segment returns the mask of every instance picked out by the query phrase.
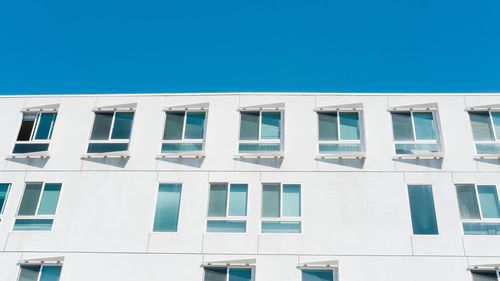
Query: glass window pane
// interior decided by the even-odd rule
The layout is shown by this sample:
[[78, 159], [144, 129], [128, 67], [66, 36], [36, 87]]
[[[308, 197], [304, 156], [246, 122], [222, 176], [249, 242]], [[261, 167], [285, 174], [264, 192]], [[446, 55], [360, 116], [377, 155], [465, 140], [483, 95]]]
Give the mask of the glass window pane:
[[227, 184], [212, 184], [210, 187], [209, 203], [208, 214], [209, 217], [226, 217], [227, 193]]
[[134, 112], [117, 112], [115, 115], [115, 119], [111, 139], [129, 139], [131, 134], [132, 127], [134, 115]]
[[48, 143], [16, 143], [14, 147], [13, 153], [28, 153], [35, 152], [48, 151], [49, 145]]
[[334, 141], [338, 140], [337, 116], [337, 112], [321, 112], [323, 113], [318, 113], [319, 135], [319, 140], [334, 140]]
[[416, 139], [419, 140], [434, 140], [436, 139], [435, 128], [433, 118], [433, 114], [430, 112], [414, 112], [413, 114], [415, 129]]
[[21, 269], [18, 281], [37, 281], [40, 269], [40, 266], [38, 265], [31, 265], [27, 266], [21, 266]]
[[233, 233], [245, 233], [246, 231], [246, 222], [244, 221], [234, 221], [214, 220], [209, 220], [207, 223], [207, 232], [212, 232]]
[[340, 136], [341, 140], [360, 140], [359, 120], [359, 116], [357, 112], [341, 112], [340, 114], [339, 112], [340, 122]]
[[251, 281], [252, 279], [252, 269], [248, 268], [230, 268], [229, 271], [229, 281]]
[[500, 144], [498, 143], [476, 143], [476, 150], [477, 154], [500, 154]]
[[481, 210], [483, 218], [500, 218], [500, 209], [496, 186], [492, 185], [482, 185], [477, 187]]
[[51, 231], [53, 223], [53, 219], [16, 219], [14, 224], [13, 231]]
[[280, 127], [281, 113], [279, 112], [264, 112], [263, 111], [262, 116], [261, 138], [262, 139], [280, 139]]
[[26, 141], [30, 140], [31, 135], [34, 125], [37, 114], [25, 113], [24, 112], [21, 126], [17, 139], [17, 141]]
[[477, 222], [476, 222], [462, 222], [463, 226], [464, 234], [467, 235], [500, 235], [500, 223]]
[[301, 233], [301, 222], [288, 222], [290, 221], [284, 222], [276, 221], [263, 221], [261, 224], [261, 232], [264, 233]]
[[42, 183], [27, 183], [25, 189], [19, 209], [18, 214], [19, 215], [35, 215], [38, 203], [40, 196], [42, 185]]
[[470, 119], [473, 132], [474, 140], [479, 141], [483, 141], [494, 140], [490, 119], [489, 112], [469, 112]]
[[153, 231], [164, 232], [176, 232], [178, 224], [181, 195], [182, 184], [160, 184], [159, 189], [156, 209], [155, 216], [154, 227]]
[[127, 151], [128, 149], [129, 144], [127, 143], [89, 143], [87, 151], [87, 153], [105, 153], [110, 152]]
[[0, 184], [0, 214], [2, 214], [5, 207], [5, 205], [7, 198], [10, 185], [11, 184]]
[[496, 271], [471, 271], [472, 275], [473, 281], [498, 281]]
[[229, 205], [228, 216], [246, 216], [247, 210], [247, 190], [248, 192], [247, 184], [231, 184], [230, 189]]
[[108, 140], [114, 113], [112, 112], [97, 112], [96, 111], [95, 116], [94, 124], [91, 136], [91, 140]]
[[184, 135], [185, 139], [203, 139], [204, 132], [205, 112], [188, 112], [187, 115], [185, 133]]
[[182, 138], [182, 134], [184, 123], [185, 112], [167, 112], [166, 115], [166, 119], [163, 139], [166, 140], [181, 140]]
[[227, 268], [225, 267], [219, 267], [221, 268], [213, 267], [205, 267], [205, 276], [204, 281], [226, 281], [227, 272]]
[[240, 140], [258, 140], [259, 136], [259, 112], [241, 112], [241, 119], [240, 136]]
[[44, 266], [42, 269], [42, 271], [41, 276], [39, 281], [59, 281], [60, 277], [61, 269], [63, 269], [59, 266]]
[[263, 185], [262, 206], [262, 217], [280, 217], [280, 184], [267, 184]]
[[457, 194], [459, 206], [460, 214], [462, 219], [480, 219], [480, 215], [479, 208], [477, 201], [476, 193], [474, 185], [457, 185], [456, 190], [457, 188]]
[[414, 139], [413, 135], [413, 131], [411, 119], [411, 113], [409, 112], [392, 112], [392, 116], [393, 128], [394, 139], [397, 141], [413, 141]]
[[43, 113], [40, 118], [39, 123], [35, 137], [35, 139], [50, 139], [52, 134], [53, 129], [57, 114], [55, 113]]
[[434, 144], [409, 143], [396, 143], [395, 146], [396, 154], [416, 154], [431, 153], [438, 152], [438, 145], [434, 143]]
[[410, 206], [413, 231], [414, 234], [438, 234], [438, 230], [435, 212], [435, 209], [432, 191], [432, 187], [429, 185], [409, 185], [408, 188]]
[[491, 114], [493, 121], [495, 133], [497, 137], [497, 139], [500, 138], [500, 112], [491, 112]]
[[331, 270], [308, 270], [304, 269], [303, 271], [302, 269], [302, 281], [333, 281], [333, 271]]
[[270, 152], [274, 152], [282, 150], [279, 143], [240, 143], [239, 146], [239, 152], [242, 153], [251, 153]]
[[45, 184], [45, 186], [38, 211], [39, 216], [40, 215], [51, 215], [55, 214], [56, 209], [60, 193], [61, 188], [61, 184], [57, 183], [56, 184], [52, 183], [53, 184]]
[[161, 152], [164, 153], [172, 153], [189, 152], [200, 151], [204, 148], [202, 143], [163, 143], [162, 145]]
[[283, 187], [283, 205], [282, 216], [287, 217], [300, 217], [301, 211], [300, 204], [301, 206], [301, 200], [300, 185], [296, 184], [284, 184]]

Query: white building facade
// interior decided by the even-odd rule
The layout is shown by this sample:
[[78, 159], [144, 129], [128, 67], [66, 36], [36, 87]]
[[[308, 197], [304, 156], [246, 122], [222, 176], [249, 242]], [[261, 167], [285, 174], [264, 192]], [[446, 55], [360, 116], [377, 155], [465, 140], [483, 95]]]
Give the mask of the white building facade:
[[212, 94], [159, 94], [32, 96], [1, 96], [0, 179], [0, 281], [82, 281], [86, 280], [127, 281], [145, 280], [232, 281], [334, 281], [442, 280], [465, 281], [500, 280], [500, 94], [353, 94], [303, 93], [216, 93]]

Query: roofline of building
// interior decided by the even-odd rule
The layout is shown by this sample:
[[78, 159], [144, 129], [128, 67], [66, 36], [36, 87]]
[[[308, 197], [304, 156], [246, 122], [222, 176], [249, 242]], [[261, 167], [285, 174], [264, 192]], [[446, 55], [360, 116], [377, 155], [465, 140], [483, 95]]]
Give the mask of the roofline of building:
[[69, 97], [93, 97], [116, 96], [125, 96], [129, 97], [140, 96], [142, 97], [147, 96], [168, 96], [172, 95], [179, 96], [236, 96], [259, 95], [293, 96], [412, 96], [416, 95], [437, 96], [475, 96], [479, 95], [496, 96], [500, 96], [500, 93], [485, 93], [477, 92], [457, 93], [459, 92], [451, 93], [397, 93], [393, 92], [387, 93], [380, 92], [374, 93], [366, 93], [358, 92], [354, 93], [316, 92], [211, 92], [189, 93], [175, 93], [112, 93], [90, 94], [81, 94], [77, 93], [73, 94], [34, 94], [24, 95], [20, 94], [6, 95], [0, 95], [0, 98], [26, 98]]

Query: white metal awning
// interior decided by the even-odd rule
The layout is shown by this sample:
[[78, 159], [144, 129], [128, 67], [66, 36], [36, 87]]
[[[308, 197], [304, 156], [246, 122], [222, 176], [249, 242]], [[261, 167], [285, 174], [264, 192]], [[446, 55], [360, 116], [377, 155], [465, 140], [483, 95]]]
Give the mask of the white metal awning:
[[256, 265], [256, 259], [241, 259], [237, 260], [226, 260], [220, 261], [206, 262], [202, 263], [202, 266], [207, 267], [225, 266], [229, 266], [252, 267]]
[[27, 259], [22, 259], [17, 262], [21, 265], [32, 265], [51, 264], [62, 264], [64, 261], [64, 257], [62, 256], [58, 257], [49, 257], [45, 258]]
[[500, 270], [500, 264], [486, 264], [484, 265], [474, 265], [467, 268], [467, 270], [473, 270], [478, 271], [482, 270], [489, 271], [493, 271]]
[[299, 263], [299, 267], [302, 268], [325, 268], [338, 267], [338, 261], [336, 260], [328, 260], [326, 261], [321, 261], [309, 262], [305, 262]]
[[201, 103], [182, 105], [168, 106], [164, 107], [163, 111], [170, 111], [189, 110], [207, 110], [209, 107], [209, 103], [207, 102], [205, 103]]
[[399, 106], [393, 106], [389, 107], [389, 110], [392, 111], [411, 111], [418, 110], [427, 111], [431, 111], [438, 110], [438, 104], [436, 103], [426, 103], [422, 104], [407, 105]]
[[30, 107], [26, 107], [22, 109], [22, 112], [57, 112], [59, 108], [60, 104], [48, 104], [50, 105], [34, 106]]
[[240, 111], [249, 111], [272, 110], [281, 110], [285, 109], [285, 103], [274, 103], [272, 104], [253, 105], [251, 106], [242, 106], [237, 109]]
[[137, 103], [129, 103], [127, 104], [113, 105], [101, 106], [97, 106], [93, 108], [93, 111], [107, 111], [126, 110], [135, 110], [137, 106]]
[[349, 104], [333, 105], [324, 106], [320, 106], [315, 108], [315, 111], [340, 111], [338, 110], [347, 111], [359, 111], [363, 110], [363, 103], [353, 103]]
[[491, 104], [489, 105], [482, 105], [467, 107], [466, 110], [469, 111], [478, 111], [495, 110], [500, 110], [500, 104]]

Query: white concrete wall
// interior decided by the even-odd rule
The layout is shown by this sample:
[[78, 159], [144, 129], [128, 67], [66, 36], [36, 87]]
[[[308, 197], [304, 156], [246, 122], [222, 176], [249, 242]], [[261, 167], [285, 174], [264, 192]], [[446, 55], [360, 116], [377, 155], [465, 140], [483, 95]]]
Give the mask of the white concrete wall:
[[[299, 261], [338, 260], [340, 281], [376, 280], [472, 280], [466, 267], [477, 264], [500, 263], [500, 236], [465, 236], [462, 231], [454, 185], [460, 183], [492, 184], [500, 186], [500, 161], [474, 161], [474, 150], [470, 123], [464, 107], [500, 103], [500, 95], [366, 94], [347, 95], [325, 94], [209, 94], [125, 95], [0, 97], [0, 111], [2, 115], [0, 146], [0, 182], [12, 183], [11, 191], [0, 224], [0, 280], [16, 280], [19, 268], [16, 264], [19, 259], [58, 256], [66, 256], [61, 281], [112, 280], [203, 280], [201, 262], [231, 259], [256, 258], [256, 281], [300, 280]], [[444, 150], [444, 161], [393, 160], [394, 152], [389, 107], [437, 102]], [[364, 162], [343, 160], [314, 160], [317, 149], [317, 127], [314, 107], [363, 102], [367, 157]], [[235, 160], [238, 146], [239, 106], [285, 102], [285, 156], [282, 162], [275, 160]], [[175, 159], [157, 160], [164, 121], [163, 107], [209, 102], [206, 141], [206, 156], [204, 160]], [[93, 120], [92, 107], [138, 102], [131, 139], [129, 160], [83, 160]], [[302, 234], [260, 234], [261, 184], [267, 182], [300, 183], [302, 187]], [[249, 184], [247, 234], [218, 234], [205, 232], [209, 182], [244, 182]], [[49, 150], [51, 158], [47, 161], [5, 158], [12, 150], [20, 125], [22, 107], [61, 103]], [[62, 182], [63, 186], [52, 232], [12, 232], [15, 216], [26, 181]], [[407, 184], [432, 184], [440, 235], [425, 236], [412, 234], [407, 189]], [[174, 233], [152, 233], [157, 188], [160, 182], [178, 182], [183, 184], [178, 232]]]

